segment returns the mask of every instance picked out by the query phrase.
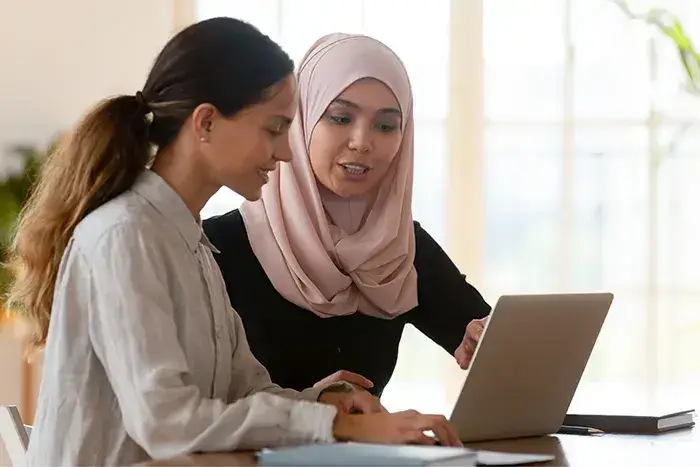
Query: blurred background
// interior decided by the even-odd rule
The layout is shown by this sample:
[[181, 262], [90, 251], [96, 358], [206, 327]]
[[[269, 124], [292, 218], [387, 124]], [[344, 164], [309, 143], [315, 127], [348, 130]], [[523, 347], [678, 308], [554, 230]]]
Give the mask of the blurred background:
[[[700, 39], [700, 2], [693, 0], [501, 0], [60, 0], [0, 0], [0, 234], [6, 242], [37, 161], [62, 132], [70, 129], [84, 110], [106, 95], [139, 91], [153, 59], [172, 34], [194, 21], [216, 16], [232, 16], [250, 21], [281, 44], [296, 61], [323, 34], [340, 31], [373, 35], [394, 49], [405, 62], [415, 91], [416, 141], [414, 215], [494, 306], [500, 295], [527, 292], [612, 291], [617, 296], [584, 377], [584, 382], [631, 386], [659, 384], [700, 385], [700, 173], [700, 58], [686, 38]], [[388, 408], [448, 411], [465, 376], [451, 357], [410, 326], [404, 333], [397, 370], [382, 400]], [[25, 422], [32, 423], [42, 357], [23, 358], [23, 322], [3, 313], [0, 324], [0, 404], [19, 404]], [[242, 198], [223, 188], [202, 211], [205, 218], [238, 207]]]

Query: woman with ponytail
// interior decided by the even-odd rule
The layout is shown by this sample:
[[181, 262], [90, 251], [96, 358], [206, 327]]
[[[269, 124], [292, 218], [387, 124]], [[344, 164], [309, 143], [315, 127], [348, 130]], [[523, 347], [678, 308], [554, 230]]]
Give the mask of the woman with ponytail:
[[9, 296], [11, 305], [23, 309], [36, 327], [35, 344], [45, 349], [43, 377], [28, 455], [28, 465], [123, 465], [192, 452], [259, 448], [265, 446], [349, 440], [386, 443], [435, 442], [422, 433], [431, 429], [445, 444], [459, 444], [453, 430], [443, 417], [410, 413], [386, 414], [365, 391], [352, 391], [342, 383], [299, 391], [283, 389], [271, 382], [267, 371], [251, 354], [239, 316], [231, 308], [225, 286], [212, 254], [217, 252], [200, 229], [199, 211], [220, 187], [225, 186], [254, 201], [277, 162], [291, 160], [285, 135], [296, 108], [293, 63], [277, 44], [250, 25], [231, 18], [218, 18], [191, 25], [172, 39], [157, 57], [143, 89], [134, 95], [109, 98], [86, 115], [61, 148], [49, 157], [20, 219], [12, 253], [17, 278]]

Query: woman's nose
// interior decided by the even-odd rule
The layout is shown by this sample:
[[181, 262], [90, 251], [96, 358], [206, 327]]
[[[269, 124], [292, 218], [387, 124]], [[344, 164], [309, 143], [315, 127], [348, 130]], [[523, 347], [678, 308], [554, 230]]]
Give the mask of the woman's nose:
[[368, 130], [361, 128], [357, 128], [352, 131], [349, 140], [348, 145], [349, 149], [355, 152], [362, 154], [369, 152], [372, 148], [372, 144], [370, 132]]
[[286, 137], [280, 137], [274, 146], [273, 158], [281, 162], [289, 162], [292, 160], [293, 156], [288, 138]]

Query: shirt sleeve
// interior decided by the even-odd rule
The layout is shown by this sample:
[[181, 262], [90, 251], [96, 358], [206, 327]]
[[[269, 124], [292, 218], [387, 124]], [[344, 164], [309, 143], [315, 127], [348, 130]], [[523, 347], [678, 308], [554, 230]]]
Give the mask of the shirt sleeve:
[[231, 403], [202, 397], [197, 386], [188, 383], [188, 364], [180, 344], [173, 314], [175, 309], [166, 284], [168, 275], [165, 256], [150, 236], [139, 231], [137, 226], [117, 226], [104, 234], [92, 251], [81, 258], [89, 274], [74, 274], [73, 281], [90, 281], [90, 298], [88, 308], [90, 338], [96, 355], [102, 363], [118, 402], [126, 432], [153, 458], [166, 458], [195, 451], [217, 451], [239, 449], [256, 449], [267, 446], [333, 441], [332, 425], [337, 411], [333, 406], [305, 401], [295, 401], [265, 392], [255, 393]]
[[473, 320], [485, 317], [490, 313], [491, 307], [474, 287], [466, 281], [466, 276], [462, 274], [449, 257], [434, 239], [416, 223], [416, 257], [415, 261], [418, 277], [418, 295], [419, 305], [407, 315], [408, 321], [452, 355], [463, 339], [467, 324]]

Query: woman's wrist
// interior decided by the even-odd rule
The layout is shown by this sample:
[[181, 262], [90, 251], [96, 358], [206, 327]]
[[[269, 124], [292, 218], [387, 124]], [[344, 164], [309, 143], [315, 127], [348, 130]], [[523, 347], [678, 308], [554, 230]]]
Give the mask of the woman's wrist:
[[349, 383], [342, 381], [338, 382], [335, 382], [327, 386], [321, 390], [318, 394], [317, 401], [324, 402], [322, 399], [325, 394], [332, 393], [347, 393], [352, 392], [355, 390], [354, 386]]
[[347, 441], [356, 440], [359, 423], [362, 416], [358, 415], [348, 414], [338, 410], [333, 423], [333, 437], [338, 441]]

